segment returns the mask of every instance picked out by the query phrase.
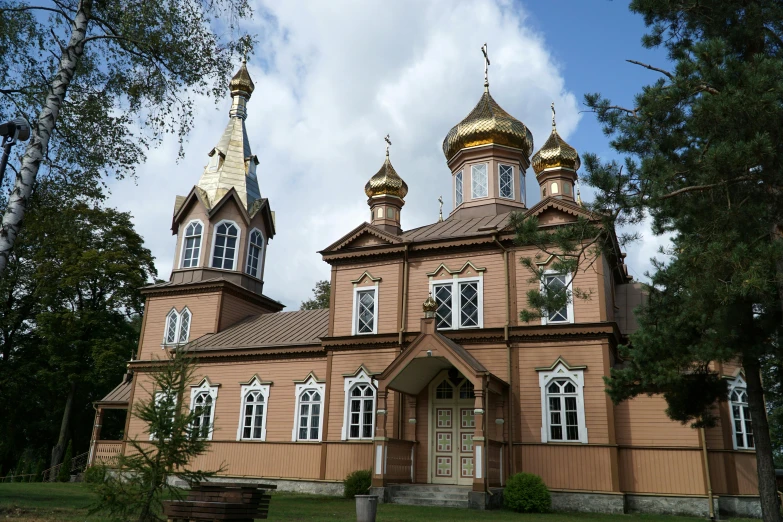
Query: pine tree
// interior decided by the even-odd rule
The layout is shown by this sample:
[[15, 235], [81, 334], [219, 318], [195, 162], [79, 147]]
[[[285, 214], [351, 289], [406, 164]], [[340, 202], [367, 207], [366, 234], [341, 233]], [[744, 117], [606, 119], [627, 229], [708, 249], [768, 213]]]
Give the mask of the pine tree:
[[38, 460], [34, 469], [34, 475], [33, 482], [42, 482], [43, 476], [43, 472], [45, 469], [45, 463], [44, 459], [38, 459]]
[[57, 481], [62, 482], [69, 482], [71, 474], [71, 468], [73, 452], [72, 447], [72, 441], [69, 441], [62, 464], [60, 467], [57, 477]]
[[783, 100], [783, 4], [773, 0], [742, 1], [738, 0], [633, 0], [630, 8], [643, 16], [649, 29], [642, 42], [649, 47], [664, 46], [673, 65], [634, 63], [660, 75], [657, 81], [641, 90], [630, 107], [618, 106], [596, 94], [586, 96], [586, 104], [595, 112], [616, 151], [626, 156], [624, 163], [602, 163], [594, 155], [585, 155], [586, 182], [598, 189], [593, 209], [616, 219], [605, 226], [638, 222], [650, 214], [655, 233], [674, 233], [673, 248], [663, 253], [669, 258], [654, 265], [649, 303], [639, 314], [641, 328], [620, 351], [628, 366], [613, 370], [607, 388], [616, 402], [644, 393], [662, 393], [667, 400], [669, 417], [698, 426], [712, 424], [714, 401], [726, 400], [727, 386], [713, 363], [740, 361], [744, 369], [755, 440], [759, 490], [765, 522], [780, 521], [772, 448], [761, 378], [762, 363], [783, 360], [780, 338], [783, 318]]

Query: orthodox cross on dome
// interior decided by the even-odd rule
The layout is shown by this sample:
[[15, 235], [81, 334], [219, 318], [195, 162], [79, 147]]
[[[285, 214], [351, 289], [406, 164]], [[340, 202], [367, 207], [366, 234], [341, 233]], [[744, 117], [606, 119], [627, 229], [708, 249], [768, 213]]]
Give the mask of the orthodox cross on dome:
[[390, 140], [390, 136], [391, 135], [387, 134], [384, 139], [387, 145], [386, 146], [386, 155], [388, 158], [389, 154], [389, 149], [392, 144], [392, 143]]
[[443, 220], [443, 214], [442, 210], [443, 206], [443, 201], [442, 196], [439, 196], [438, 201], [440, 206], [439, 211], [439, 220], [437, 221], [442, 222]]
[[555, 117], [556, 114], [554, 102], [551, 103], [552, 119], [552, 128], [554, 129], [556, 128]]
[[486, 87], [488, 87], [489, 83], [488, 82], [488, 66], [490, 65], [490, 61], [488, 57], [488, 50], [487, 43], [485, 43], [481, 48], [484, 58], [485, 63], [485, 67], [484, 74], [485, 72], [484, 85]]

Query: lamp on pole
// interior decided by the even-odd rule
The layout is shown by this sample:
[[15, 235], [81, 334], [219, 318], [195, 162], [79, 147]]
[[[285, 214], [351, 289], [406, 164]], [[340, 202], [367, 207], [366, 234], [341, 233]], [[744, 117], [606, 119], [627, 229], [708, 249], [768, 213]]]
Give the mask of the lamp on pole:
[[2, 144], [3, 148], [0, 157], [0, 180], [4, 179], [5, 171], [12, 146], [18, 141], [25, 141], [29, 139], [30, 135], [30, 125], [24, 118], [18, 117], [13, 120], [0, 124], [0, 138], [2, 138]]

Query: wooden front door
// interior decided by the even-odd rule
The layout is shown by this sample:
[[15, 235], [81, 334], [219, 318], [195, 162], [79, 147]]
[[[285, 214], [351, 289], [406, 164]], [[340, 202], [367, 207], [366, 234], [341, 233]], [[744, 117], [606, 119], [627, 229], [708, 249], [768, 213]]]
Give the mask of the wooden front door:
[[441, 372], [432, 382], [430, 390], [430, 420], [429, 424], [430, 474], [430, 482], [439, 484], [472, 485], [474, 475], [473, 436], [475, 430], [474, 411], [474, 396], [473, 385], [458, 372], [453, 370]]

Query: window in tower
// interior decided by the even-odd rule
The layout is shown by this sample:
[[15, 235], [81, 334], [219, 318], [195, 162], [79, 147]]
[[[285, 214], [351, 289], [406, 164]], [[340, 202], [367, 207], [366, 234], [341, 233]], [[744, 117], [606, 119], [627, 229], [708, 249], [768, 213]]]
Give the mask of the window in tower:
[[394, 219], [394, 209], [390, 207], [387, 207], [386, 217], [389, 219]]
[[574, 323], [573, 299], [569, 288], [571, 284], [571, 273], [560, 273], [552, 271], [547, 271], [544, 276], [543, 282], [540, 289], [541, 293], [561, 294], [566, 299], [566, 303], [561, 309], [555, 310], [550, 310], [542, 318], [542, 324], [569, 323]]
[[231, 221], [221, 221], [215, 228], [215, 234], [213, 250], [212, 265], [210, 265], [214, 268], [234, 270], [236, 267], [236, 258], [239, 235], [239, 230], [236, 224]]
[[526, 194], [525, 175], [524, 170], [520, 169], [519, 181], [520, 191], [520, 200], [523, 204], [526, 203]]
[[246, 272], [253, 277], [260, 277], [261, 269], [263, 248], [264, 242], [263, 236], [258, 229], [253, 229], [249, 236]]
[[570, 183], [563, 183], [563, 193], [566, 195], [571, 195], [571, 187]]
[[381, 207], [379, 207], [377, 211], [377, 215], [378, 219], [382, 219], [383, 217], [383, 208]]
[[471, 198], [474, 199], [486, 197], [488, 196], [488, 187], [487, 164], [471, 165]]
[[557, 183], [553, 182], [550, 188], [553, 195], [558, 193], [559, 192]]
[[185, 235], [183, 241], [183, 250], [181, 258], [181, 268], [198, 267], [200, 252], [201, 240], [203, 227], [201, 221], [195, 220], [189, 223], [185, 230]]
[[500, 197], [505, 198], [512, 199], [514, 198], [513, 173], [513, 167], [509, 165], [501, 165], [499, 167], [499, 189]]
[[463, 202], [463, 172], [459, 171], [455, 177], [455, 197], [456, 205], [454, 206], [460, 206]]
[[354, 288], [354, 315], [353, 319], [354, 329], [354, 334], [372, 334], [377, 333], [377, 317], [378, 311], [377, 306], [378, 286], [372, 286], [372, 287]]

